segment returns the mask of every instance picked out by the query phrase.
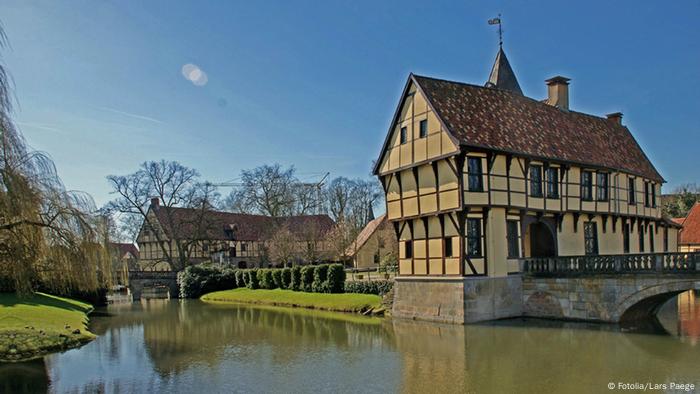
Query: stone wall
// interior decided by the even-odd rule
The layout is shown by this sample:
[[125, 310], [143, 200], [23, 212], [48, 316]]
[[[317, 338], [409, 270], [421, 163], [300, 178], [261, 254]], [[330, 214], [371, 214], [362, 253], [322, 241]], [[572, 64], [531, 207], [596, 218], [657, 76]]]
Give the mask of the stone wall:
[[700, 279], [666, 275], [620, 275], [613, 276], [558, 278], [523, 277], [523, 312], [525, 316], [610, 322], [618, 323], [626, 312], [631, 319], [646, 317], [667, 300], [683, 291], [700, 288]]
[[435, 278], [397, 277], [394, 288], [394, 302], [391, 314], [396, 317], [459, 324], [491, 320], [522, 315], [522, 278], [518, 275], [498, 278]]
[[395, 281], [392, 315], [401, 318], [460, 324], [522, 316], [561, 319], [569, 319], [617, 323], [623, 320], [637, 320], [647, 318], [669, 299], [682, 292], [692, 289], [700, 289], [700, 277], [691, 277], [679, 275], [650, 275], [636, 274], [609, 276], [557, 278], [549, 278], [514, 275], [505, 277], [453, 278], [427, 277], [397, 277]]

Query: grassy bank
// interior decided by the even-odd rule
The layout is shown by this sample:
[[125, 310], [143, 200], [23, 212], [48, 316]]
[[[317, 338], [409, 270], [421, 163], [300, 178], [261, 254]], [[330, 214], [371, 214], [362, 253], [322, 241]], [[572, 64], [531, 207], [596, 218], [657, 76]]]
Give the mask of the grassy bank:
[[381, 305], [382, 298], [376, 295], [347, 293], [343, 294], [311, 293], [277, 289], [273, 290], [253, 290], [245, 288], [221, 291], [206, 294], [200, 298], [204, 301], [211, 302], [242, 303], [291, 307], [297, 307], [342, 312], [369, 313], [379, 314], [383, 312]]
[[22, 361], [39, 357], [49, 353], [76, 347], [95, 338], [87, 329], [87, 315], [92, 309], [91, 305], [74, 300], [38, 293], [31, 297], [21, 299], [12, 293], [0, 293], [0, 361]]

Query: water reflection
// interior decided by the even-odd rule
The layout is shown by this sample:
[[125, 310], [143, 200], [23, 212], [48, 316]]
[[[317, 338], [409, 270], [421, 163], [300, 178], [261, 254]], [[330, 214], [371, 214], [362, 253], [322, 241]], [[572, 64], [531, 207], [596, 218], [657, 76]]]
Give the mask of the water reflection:
[[[174, 301], [152, 300], [137, 304], [113, 305], [92, 316], [92, 330], [101, 336], [87, 346], [30, 363], [0, 366], [0, 392], [139, 392], [393, 392], [532, 392], [555, 391], [578, 392], [605, 391], [609, 382], [676, 382], [700, 384], [698, 338], [623, 333], [615, 326], [593, 325], [513, 319], [490, 324], [466, 326], [445, 325], [298, 310], [207, 305], [197, 301]], [[684, 333], [697, 333], [699, 311], [695, 294], [679, 299], [677, 328]]]

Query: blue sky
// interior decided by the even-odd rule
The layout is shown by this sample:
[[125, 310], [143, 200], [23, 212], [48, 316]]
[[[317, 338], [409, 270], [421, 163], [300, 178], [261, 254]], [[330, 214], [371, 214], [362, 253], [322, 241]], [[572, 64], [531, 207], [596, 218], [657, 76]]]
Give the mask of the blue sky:
[[[1, 55], [14, 78], [19, 104], [14, 117], [32, 147], [50, 152], [67, 187], [92, 193], [99, 205], [111, 198], [105, 175], [130, 173], [144, 160], [165, 158], [199, 169], [205, 179], [223, 181], [238, 177], [240, 170], [271, 162], [295, 166], [304, 178], [317, 179], [328, 170], [332, 176], [368, 177], [409, 72], [473, 83], [484, 83], [497, 50], [497, 33], [486, 21], [502, 12], [505, 32], [505, 49], [526, 96], [544, 98], [544, 79], [560, 74], [571, 78], [571, 107], [576, 110], [600, 115], [621, 110], [625, 122], [667, 181], [665, 191], [685, 182], [699, 182], [700, 96], [700, 1], [588, 1], [584, 2], [538, 1], [529, 2], [417, 1], [48, 1], [2, 0], [0, 17], [12, 46]], [[193, 63], [206, 73], [206, 84], [199, 86], [183, 77], [182, 66]]]

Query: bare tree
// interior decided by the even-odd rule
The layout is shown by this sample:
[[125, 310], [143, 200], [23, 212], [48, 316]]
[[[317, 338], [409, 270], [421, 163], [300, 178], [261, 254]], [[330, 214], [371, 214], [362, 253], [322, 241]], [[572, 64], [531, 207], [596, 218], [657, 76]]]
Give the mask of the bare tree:
[[287, 225], [283, 224], [273, 234], [268, 243], [268, 253], [273, 262], [284, 264], [285, 267], [293, 265], [298, 256], [297, 249], [298, 240]]
[[355, 180], [349, 205], [351, 214], [347, 219], [355, 229], [361, 230], [370, 220], [374, 219], [373, 214], [373, 209], [383, 194], [377, 180]]
[[[214, 209], [219, 196], [212, 184], [198, 181], [199, 175], [196, 170], [184, 166], [178, 162], [162, 160], [158, 162], [144, 162], [136, 172], [123, 176], [112, 175], [107, 177], [118, 197], [107, 205], [109, 209], [122, 215], [138, 217], [149, 232], [155, 237], [162, 255], [162, 261], [168, 264], [172, 270], [178, 271], [187, 266], [198, 243], [208, 238], [208, 232], [212, 230], [212, 217], [209, 213]], [[153, 198], [157, 198], [158, 204], [152, 207]]]
[[382, 191], [376, 180], [347, 179], [343, 177], [339, 177], [330, 182], [325, 191], [326, 201], [328, 205], [329, 213], [336, 222], [343, 222], [348, 226], [350, 232], [359, 232], [372, 218], [373, 207], [381, 201]]
[[[67, 191], [61, 181], [52, 162], [47, 155], [30, 149], [11, 119], [12, 106], [9, 77], [0, 63], [0, 291], [15, 291], [21, 294], [31, 293], [38, 285], [60, 293], [76, 290], [91, 291], [109, 284], [109, 257], [104, 243], [106, 239], [98, 226], [99, 222], [93, 214], [96, 210], [90, 196], [82, 193]], [[6, 37], [0, 27], [0, 48], [6, 45]]]
[[325, 193], [325, 197], [329, 213], [336, 222], [342, 222], [349, 214], [350, 204], [355, 186], [355, 182], [345, 177], [338, 177], [331, 181], [326, 188]]
[[240, 189], [234, 191], [228, 200], [235, 202], [234, 207], [246, 213], [256, 213], [276, 217], [287, 215], [294, 209], [293, 185], [296, 181], [294, 174], [294, 166], [284, 169], [278, 164], [265, 165], [249, 170], [241, 171], [241, 178], [242, 184]]

